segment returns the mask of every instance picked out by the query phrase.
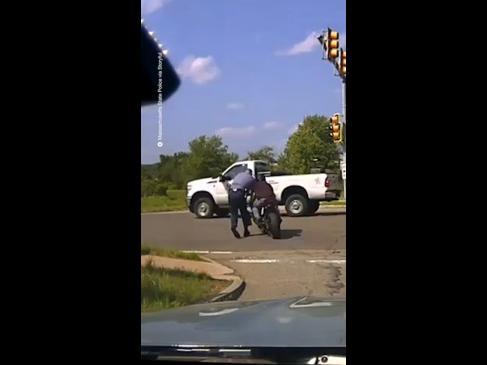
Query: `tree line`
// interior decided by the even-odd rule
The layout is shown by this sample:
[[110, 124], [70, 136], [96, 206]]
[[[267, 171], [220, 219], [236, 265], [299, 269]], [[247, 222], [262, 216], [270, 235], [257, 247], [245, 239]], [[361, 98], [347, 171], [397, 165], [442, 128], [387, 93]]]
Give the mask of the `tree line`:
[[264, 160], [270, 162], [273, 170], [293, 174], [304, 174], [319, 171], [331, 170], [338, 173], [339, 165], [339, 157], [336, 146], [329, 134], [329, 119], [318, 115], [304, 117], [303, 122], [299, 124], [297, 129], [288, 139], [285, 149], [281, 154], [277, 155], [273, 148], [269, 146], [265, 146], [255, 151], [249, 151], [246, 156], [241, 157], [230, 151], [219, 136], [201, 136], [189, 142], [189, 152], [179, 152], [172, 155], [161, 155], [159, 163], [141, 166], [141, 196], [160, 195], [165, 195], [168, 189], [184, 189], [187, 182], [195, 179], [216, 176], [233, 163], [239, 160]]

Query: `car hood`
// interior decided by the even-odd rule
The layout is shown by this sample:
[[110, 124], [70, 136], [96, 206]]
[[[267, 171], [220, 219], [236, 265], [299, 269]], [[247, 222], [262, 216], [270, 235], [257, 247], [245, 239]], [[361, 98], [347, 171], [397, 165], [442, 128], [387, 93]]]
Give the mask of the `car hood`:
[[237, 301], [195, 305], [153, 313], [141, 314], [141, 346], [236, 346], [253, 347], [257, 346], [272, 347], [346, 347], [345, 312], [345, 300], [341, 300], [310, 297], [300, 297], [288, 299], [243, 302]]
[[218, 182], [218, 180], [217, 178], [213, 178], [209, 177], [210, 178], [204, 178], [190, 181], [187, 183], [191, 185], [194, 184], [201, 184], [210, 183], [214, 183]]

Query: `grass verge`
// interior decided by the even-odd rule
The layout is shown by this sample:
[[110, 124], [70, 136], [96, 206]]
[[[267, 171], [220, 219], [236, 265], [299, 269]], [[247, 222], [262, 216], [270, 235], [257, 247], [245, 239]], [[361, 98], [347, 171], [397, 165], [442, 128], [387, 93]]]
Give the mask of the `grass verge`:
[[149, 263], [141, 269], [141, 304], [142, 312], [149, 312], [178, 307], [206, 302], [218, 294], [230, 284], [227, 281], [215, 280], [206, 275], [179, 270], [173, 270], [155, 267]]
[[179, 210], [184, 210], [188, 207], [186, 207], [185, 195], [186, 195], [185, 190], [167, 190], [167, 196], [157, 196], [141, 197], [141, 209], [143, 213], [152, 212], [174, 211]]
[[189, 260], [202, 261], [206, 261], [197, 254], [195, 253], [187, 253], [172, 249], [160, 248], [156, 247], [152, 247], [145, 245], [141, 245], [141, 255], [152, 255], [172, 258], [176, 258]]

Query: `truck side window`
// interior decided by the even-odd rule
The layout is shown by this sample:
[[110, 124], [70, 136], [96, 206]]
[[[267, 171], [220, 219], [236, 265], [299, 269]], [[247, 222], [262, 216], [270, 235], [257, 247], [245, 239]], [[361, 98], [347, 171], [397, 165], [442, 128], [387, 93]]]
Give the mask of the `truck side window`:
[[245, 164], [241, 165], [237, 165], [233, 167], [228, 171], [224, 174], [225, 178], [229, 180], [232, 180], [238, 173], [243, 172], [247, 170], [247, 165]]
[[270, 168], [267, 164], [260, 162], [256, 162], [255, 165], [256, 172], [255, 170], [256, 177], [259, 173], [268, 172], [266, 173], [270, 172], [271, 169]]

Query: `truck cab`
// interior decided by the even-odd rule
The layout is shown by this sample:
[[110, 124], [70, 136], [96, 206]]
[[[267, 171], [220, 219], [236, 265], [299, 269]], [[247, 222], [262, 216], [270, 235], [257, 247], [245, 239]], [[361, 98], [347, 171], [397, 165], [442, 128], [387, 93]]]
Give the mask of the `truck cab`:
[[269, 177], [270, 173], [270, 166], [264, 161], [241, 161], [235, 163], [229, 167], [223, 172], [219, 178], [219, 182], [215, 186], [215, 203], [220, 206], [224, 207], [228, 207], [229, 204], [228, 199], [228, 195], [223, 183], [223, 180], [227, 181], [231, 184], [232, 180], [238, 173], [247, 171], [249, 169], [251, 170], [254, 177], [257, 177], [257, 175], [262, 173]]

